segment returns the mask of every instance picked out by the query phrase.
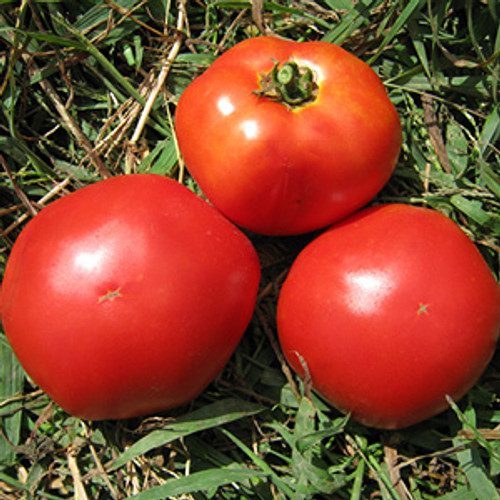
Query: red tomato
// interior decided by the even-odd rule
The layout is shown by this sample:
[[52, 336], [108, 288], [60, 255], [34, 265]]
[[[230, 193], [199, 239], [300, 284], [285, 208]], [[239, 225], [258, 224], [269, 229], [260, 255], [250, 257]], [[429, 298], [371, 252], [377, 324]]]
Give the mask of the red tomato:
[[[176, 112], [176, 128], [180, 149], [190, 172], [210, 201], [224, 214], [239, 225], [256, 232], [272, 235], [298, 234], [324, 227], [362, 207], [376, 195], [392, 174], [401, 147], [401, 128], [398, 115], [377, 75], [361, 60], [337, 46], [324, 42], [295, 42], [269, 37], [258, 37], [239, 43], [217, 59], [204, 74], [193, 81], [182, 94]], [[273, 73], [282, 83], [273, 84]]]
[[139, 174], [112, 178], [84, 188], [49, 205], [28, 223], [14, 245], [5, 272], [2, 295], [2, 319], [9, 342], [25, 370], [41, 388], [69, 413], [87, 419], [111, 419], [132, 417], [168, 409], [188, 402], [200, 393], [217, 375], [232, 354], [252, 316], [260, 275], [260, 266], [255, 249], [239, 230], [212, 207], [175, 181], [156, 175]]
[[314, 388], [336, 407], [364, 424], [389, 429], [409, 426], [447, 409], [446, 394], [458, 401], [476, 382], [493, 356], [500, 326], [500, 291], [491, 271], [474, 245], [455, 223], [437, 211], [398, 204], [379, 206], [364, 210], [324, 232], [304, 249], [293, 264], [280, 293], [277, 315], [279, 337], [284, 353], [294, 370], [304, 376], [306, 365]]

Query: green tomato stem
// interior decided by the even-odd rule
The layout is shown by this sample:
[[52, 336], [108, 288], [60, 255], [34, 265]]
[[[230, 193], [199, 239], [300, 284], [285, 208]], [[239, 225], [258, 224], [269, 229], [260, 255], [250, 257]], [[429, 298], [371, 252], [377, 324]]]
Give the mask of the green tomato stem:
[[262, 82], [262, 88], [259, 94], [275, 100], [289, 106], [294, 107], [299, 106], [314, 99], [317, 87], [312, 70], [306, 66], [299, 66], [295, 61], [289, 61], [282, 63], [277, 61], [269, 74], [264, 76]]

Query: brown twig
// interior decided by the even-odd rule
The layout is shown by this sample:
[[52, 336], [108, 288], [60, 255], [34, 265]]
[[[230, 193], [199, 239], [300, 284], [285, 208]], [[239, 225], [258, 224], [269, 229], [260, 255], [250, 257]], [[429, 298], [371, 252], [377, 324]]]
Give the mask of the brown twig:
[[134, 169], [136, 162], [135, 149], [138, 141], [143, 132], [145, 126], [148, 119], [154, 103], [163, 86], [174, 61], [178, 54], [182, 45], [183, 38], [182, 31], [187, 17], [185, 7], [187, 0], [180, 0], [178, 4], [178, 16], [175, 30], [176, 36], [168, 55], [163, 62], [161, 70], [157, 78], [156, 83], [148, 97], [142, 113], [140, 117], [135, 130], [128, 144], [126, 160], [125, 173], [131, 173]]
[[13, 187], [16, 194], [22, 203], [26, 208], [31, 216], [35, 216], [38, 212], [38, 210], [23, 191], [19, 187], [16, 182], [14, 177], [7, 164], [3, 156], [4, 155], [0, 155], [0, 162], [10, 181]]
[[[96, 153], [87, 137], [84, 134], [59, 97], [52, 85], [48, 80], [41, 80], [39, 83], [42, 88], [56, 109], [62, 119], [63, 125], [75, 138], [79, 146], [85, 151], [91, 162], [96, 168], [101, 176], [105, 178], [111, 177], [111, 173], [105, 165], [101, 158]], [[31, 66], [30, 71], [30, 76], [33, 76], [37, 71], [36, 67]]]
[[[56, 195], [60, 193], [70, 182], [72, 178], [68, 177], [55, 186], [41, 198], [40, 198], [36, 204], [36, 206], [43, 207], [45, 203], [46, 203]], [[6, 229], [1, 231], [2, 236], [6, 237], [9, 233], [25, 221], [32, 215], [30, 210], [30, 213], [24, 213], [19, 217], [10, 225]]]
[[89, 500], [85, 490], [82, 479], [80, 471], [78, 467], [76, 457], [79, 451], [79, 448], [75, 446], [71, 446], [67, 452], [67, 461], [70, 472], [73, 479], [74, 489], [74, 500]]
[[[98, 171], [101, 176], [106, 178], [111, 176], [110, 172], [107, 168], [104, 163], [94, 150], [90, 142], [78, 125], [59, 96], [50, 82], [46, 79], [41, 79], [38, 83], [49, 99], [52, 103], [61, 118], [63, 126], [74, 136], [78, 144], [86, 153], [92, 163]], [[26, 64], [28, 75], [32, 78], [40, 73], [40, 68], [35, 64], [30, 55], [26, 52], [22, 52], [20, 56]], [[12, 57], [18, 53], [17, 48], [17, 43], [14, 34], [7, 32], [13, 47]]]
[[119, 494], [111, 482], [100, 459], [94, 446], [90, 438], [90, 431], [88, 427], [84, 421], [82, 421], [82, 424], [85, 436], [95, 464], [99, 473], [99, 476], [102, 477], [107, 486], [112, 498], [116, 500], [120, 498]]
[[437, 117], [434, 109], [432, 97], [428, 94], [424, 93], [421, 98], [424, 114], [424, 121], [427, 127], [432, 145], [439, 161], [444, 170], [448, 173], [452, 171], [448, 155], [442, 136], [438, 123]]
[[401, 470], [398, 466], [399, 458], [398, 451], [392, 443], [384, 445], [384, 461], [388, 470], [391, 483], [401, 500], [409, 500], [413, 498], [402, 478], [401, 474]]
[[251, 0], [252, 8], [252, 18], [255, 24], [261, 33], [265, 35], [266, 31], [263, 22], [263, 17], [262, 13], [263, 5], [263, 0]]

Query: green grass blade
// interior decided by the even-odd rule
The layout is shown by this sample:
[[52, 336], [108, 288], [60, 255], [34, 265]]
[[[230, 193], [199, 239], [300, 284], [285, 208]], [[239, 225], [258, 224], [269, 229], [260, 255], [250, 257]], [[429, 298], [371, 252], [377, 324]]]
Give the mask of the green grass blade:
[[[478, 500], [500, 500], [500, 495], [487, 471], [477, 445], [456, 453], [461, 467], [469, 483], [470, 489]], [[461, 423], [464, 429], [470, 430], [474, 436], [476, 442], [480, 445], [487, 451], [492, 461], [500, 462], [500, 456], [498, 452], [486, 439], [482, 437], [476, 426], [476, 413], [473, 407], [469, 405], [465, 412], [462, 412], [458, 406], [451, 398], [446, 398], [449, 404]], [[461, 440], [455, 439], [457, 445]]]
[[222, 427], [220, 431], [242, 450], [254, 463], [258, 467], [266, 474], [280, 491], [289, 498], [295, 498], [295, 494], [292, 488], [289, 487], [274, 471], [267, 462], [259, 457], [247, 446], [239, 439], [231, 433]]
[[473, 407], [469, 406], [463, 413], [458, 406], [451, 398], [447, 398], [448, 402], [460, 421], [464, 429], [470, 430], [478, 444], [480, 444], [488, 453], [492, 461], [495, 461], [498, 466], [500, 466], [500, 451], [495, 448], [488, 440], [483, 437], [476, 427], [476, 415]]
[[123, 465], [134, 458], [151, 450], [193, 433], [219, 426], [239, 419], [253, 415], [261, 411], [262, 407], [256, 404], [234, 399], [225, 399], [201, 408], [181, 417], [170, 423], [163, 429], [154, 431], [139, 440], [116, 459], [112, 465], [111, 469], [115, 469]]
[[[321, 430], [316, 430], [317, 410], [310, 398], [302, 396], [296, 417], [293, 437], [291, 471], [296, 480], [297, 498], [311, 498], [316, 494], [331, 494], [345, 484], [343, 475], [331, 474], [314, 463], [319, 450], [315, 445], [326, 436]], [[330, 436], [341, 431], [341, 426], [334, 426], [335, 428], [327, 428]]]
[[455, 194], [450, 197], [451, 204], [480, 225], [486, 226], [490, 220], [490, 215], [483, 208], [482, 203], [478, 200], [470, 200], [459, 194]]
[[354, 476], [354, 480], [353, 485], [351, 492], [350, 500], [361, 500], [362, 496], [362, 492], [363, 480], [365, 472], [365, 461], [361, 460], [358, 463]]
[[368, 64], [372, 65], [380, 56], [385, 49], [393, 40], [409, 20], [412, 17], [418, 14], [418, 13], [426, 3], [426, 0], [410, 0], [389, 30], [383, 39], [374, 55], [368, 60]]
[[0, 468], [7, 466], [12, 464], [16, 455], [14, 447], [19, 445], [20, 441], [22, 420], [22, 413], [19, 402], [13, 402], [5, 403], [5, 401], [15, 395], [21, 395], [23, 388], [25, 377], [23, 369], [17, 360], [5, 337], [1, 334], [0, 339], [0, 422], [1, 429], [0, 438]]
[[494, 193], [497, 198], [500, 199], [500, 175], [493, 170], [492, 166], [482, 159], [479, 160], [480, 171], [480, 175], [483, 180], [485, 184], [492, 193]]
[[477, 448], [473, 448], [456, 453], [461, 467], [470, 485], [470, 491], [477, 500], [496, 500], [500, 499], [500, 496], [492, 480], [488, 475], [483, 461]]
[[309, 483], [319, 479], [315, 473], [311, 464], [313, 455], [311, 446], [306, 446], [299, 449], [297, 445], [297, 440], [304, 436], [313, 433], [316, 429], [315, 420], [316, 414], [316, 410], [310, 398], [304, 396], [301, 398], [296, 416], [295, 427], [294, 427], [292, 455], [292, 466], [291, 470], [297, 482], [297, 490], [307, 491]]
[[39, 32], [33, 31], [26, 31], [10, 27], [0, 27], [0, 34], [3, 32], [10, 33], [8, 32], [13, 32], [19, 35], [42, 42], [45, 42], [53, 44], [57, 46], [64, 47], [73, 48], [77, 50], [85, 50], [85, 45], [74, 40], [48, 33]]
[[266, 476], [262, 472], [243, 467], [237, 467], [233, 468], [216, 468], [193, 473], [189, 475], [174, 479], [167, 480], [163, 485], [157, 486], [129, 498], [135, 500], [163, 500], [168, 497], [183, 495], [215, 488], [232, 483], [248, 483], [252, 478]]
[[450, 493], [443, 495], [439, 497], [439, 500], [472, 500], [470, 489], [467, 487], [463, 486]]
[[349, 420], [349, 416], [345, 416], [333, 422], [333, 425], [324, 429], [302, 434], [302, 435], [297, 436], [296, 442], [297, 450], [302, 451], [316, 444], [325, 439], [333, 436], [343, 432]]
[[161, 175], [168, 175], [176, 164], [178, 160], [178, 152], [175, 144], [172, 139], [164, 139], [163, 141], [159, 141], [154, 148], [140, 163], [137, 168], [137, 172], [144, 172], [155, 173]]
[[379, 457], [373, 452], [371, 448], [367, 446], [366, 440], [360, 436], [347, 436], [348, 441], [354, 448], [362, 459], [366, 464], [381, 487], [381, 493], [383, 497], [392, 500], [400, 500], [400, 497], [392, 484], [385, 465], [381, 465], [379, 462]]
[[[321, 39], [324, 41], [340, 45], [341, 44], [358, 29], [369, 22], [369, 18], [370, 12], [380, 6], [383, 2], [380, 0], [375, 0], [370, 2], [365, 0], [354, 3], [349, 6], [349, 11], [344, 15], [336, 26], [325, 34]], [[342, 6], [347, 7], [346, 2]]]
[[[25, 492], [24, 493], [23, 499], [33, 500], [33, 496], [32, 496], [30, 491], [28, 485], [25, 484], [0, 471], [0, 482], [3, 482], [11, 487], [15, 488], [19, 491]], [[67, 495], [61, 496], [56, 495], [45, 492], [42, 492], [39, 497], [40, 499], [55, 500], [64, 500], [68, 498]], [[10, 498], [6, 498], [5, 500], [10, 500]]]
[[145, 102], [145, 99], [129, 81], [118, 71], [113, 63], [89, 40], [80, 32], [75, 29], [60, 16], [59, 15], [56, 19], [59, 24], [65, 28], [76, 38], [78, 45], [91, 54], [108, 74], [113, 77], [126, 93], [131, 96], [144, 106]]
[[487, 117], [484, 124], [479, 140], [478, 145], [480, 154], [484, 157], [487, 153], [489, 148], [497, 141], [500, 136], [500, 111], [498, 107], [495, 107], [492, 111]]

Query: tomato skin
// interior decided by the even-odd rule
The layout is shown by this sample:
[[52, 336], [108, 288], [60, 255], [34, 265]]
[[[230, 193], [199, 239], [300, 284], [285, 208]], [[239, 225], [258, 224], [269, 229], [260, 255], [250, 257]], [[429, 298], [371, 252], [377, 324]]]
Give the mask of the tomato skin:
[[216, 377], [232, 354], [252, 316], [260, 277], [260, 264], [255, 250], [248, 239], [237, 228], [206, 202], [175, 181], [151, 173], [116, 177], [93, 184], [52, 203], [27, 224], [14, 245], [5, 272], [2, 295], [2, 320], [7, 337], [15, 353], [29, 375], [50, 397], [71, 414], [87, 419], [112, 419], [133, 417], [173, 408], [192, 400]]
[[328, 229], [304, 248], [293, 264], [280, 292], [277, 315], [279, 337], [284, 353], [294, 370], [303, 375], [302, 359], [310, 373], [313, 387], [336, 407], [366, 425], [390, 429], [406, 427], [431, 417], [447, 408], [446, 395], [458, 400], [475, 384], [493, 356], [500, 326], [500, 289], [490, 270], [475, 246], [453, 221], [434, 210], [390, 203], [363, 210]]
[[[401, 127], [398, 115], [377, 75], [361, 60], [337, 46], [326, 42], [293, 42], [270, 37], [258, 37], [241, 42], [222, 55], [199, 77], [186, 88], [178, 103], [175, 120], [179, 146], [189, 170], [208, 199], [225, 215], [239, 225], [255, 232], [271, 235], [299, 234], [324, 227], [350, 214], [370, 201], [386, 183], [395, 168], [401, 145]], [[262, 74], [269, 72], [276, 61], [290, 61], [311, 67], [316, 77], [318, 89], [315, 100], [293, 109], [267, 97], [257, 95]]]

